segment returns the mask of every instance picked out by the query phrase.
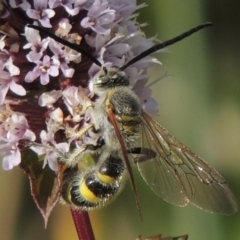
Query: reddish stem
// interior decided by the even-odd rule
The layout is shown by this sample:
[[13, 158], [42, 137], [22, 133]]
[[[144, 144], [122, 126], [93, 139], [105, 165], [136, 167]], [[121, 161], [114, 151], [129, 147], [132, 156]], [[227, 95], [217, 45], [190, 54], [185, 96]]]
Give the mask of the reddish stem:
[[89, 217], [88, 212], [84, 211], [71, 210], [72, 215], [75, 225], [79, 240], [95, 240], [95, 238], [93, 232], [92, 226]]

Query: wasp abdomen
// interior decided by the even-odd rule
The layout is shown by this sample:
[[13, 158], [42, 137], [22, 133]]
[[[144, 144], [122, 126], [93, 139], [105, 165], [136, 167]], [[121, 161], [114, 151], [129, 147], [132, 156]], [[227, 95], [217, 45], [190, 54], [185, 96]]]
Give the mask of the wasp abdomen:
[[77, 172], [73, 178], [72, 176], [70, 182], [67, 175], [63, 182], [62, 195], [63, 199], [74, 208], [77, 208], [83, 210], [90, 210], [101, 206], [114, 197], [118, 191], [120, 187], [120, 181], [124, 172], [125, 167], [123, 162], [121, 158], [110, 155], [97, 170], [95, 166], [89, 171], [88, 169], [86, 172]]
[[[117, 156], [114, 156], [110, 155], [108, 159], [102, 164], [98, 171], [98, 176], [102, 175], [101, 176], [100, 178], [102, 178], [104, 176], [111, 177], [112, 179], [116, 179], [120, 177], [123, 173], [125, 168], [123, 162], [121, 158]], [[106, 182], [104, 181], [106, 180], [102, 179], [103, 182]]]

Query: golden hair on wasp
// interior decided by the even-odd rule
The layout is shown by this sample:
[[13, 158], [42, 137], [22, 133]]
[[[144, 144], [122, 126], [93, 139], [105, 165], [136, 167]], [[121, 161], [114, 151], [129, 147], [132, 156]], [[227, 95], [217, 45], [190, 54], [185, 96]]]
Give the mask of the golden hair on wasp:
[[[129, 61], [123, 67], [108, 67], [102, 66], [98, 60], [78, 46], [58, 37], [52, 33], [41, 27], [33, 25], [27, 26], [33, 28], [52, 38], [58, 42], [75, 50], [83, 54], [96, 64], [102, 68], [95, 76], [92, 81], [93, 85], [93, 92], [99, 97], [93, 104], [93, 108], [86, 111], [90, 111], [93, 121], [94, 128], [99, 130], [104, 141], [103, 145], [99, 147], [99, 156], [94, 166], [82, 172], [80, 171], [66, 178], [68, 183], [67, 187], [63, 189], [63, 198], [73, 207], [88, 210], [98, 206], [102, 205], [113, 197], [118, 190], [116, 186], [121, 184], [121, 180], [124, 173], [121, 169], [126, 169], [130, 178], [139, 208], [139, 203], [134, 180], [129, 159], [130, 154], [143, 179], [156, 194], [168, 202], [182, 207], [187, 205], [190, 202], [198, 207], [210, 211], [230, 215], [237, 211], [237, 204], [235, 198], [226, 181], [219, 173], [191, 150], [173, 136], [164, 128], [143, 111], [139, 100], [135, 93], [129, 88], [129, 80], [123, 71], [129, 66], [152, 53], [177, 42], [201, 29], [213, 25], [210, 23], [204, 23], [174, 38], [162, 43], [156, 45], [143, 52]], [[115, 165], [114, 171], [119, 170], [119, 174], [112, 178], [111, 184], [106, 180], [109, 173], [105, 176], [101, 178], [101, 166], [109, 167], [117, 158], [120, 163]], [[98, 189], [89, 186], [89, 182], [98, 184]], [[85, 201], [87, 197], [90, 202], [90, 207]], [[105, 193], [98, 193], [104, 189], [107, 189]], [[97, 203], [100, 198], [105, 199], [99, 203]]]

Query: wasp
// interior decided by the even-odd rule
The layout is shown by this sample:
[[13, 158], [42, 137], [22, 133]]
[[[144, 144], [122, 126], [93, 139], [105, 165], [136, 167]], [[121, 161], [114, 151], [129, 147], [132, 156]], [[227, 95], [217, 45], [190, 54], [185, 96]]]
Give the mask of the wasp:
[[[168, 41], [155, 45], [132, 59], [121, 67], [105, 67], [96, 59], [77, 45], [58, 37], [44, 28], [33, 25], [29, 26], [52, 38], [56, 41], [81, 53], [102, 68], [92, 80], [93, 86], [93, 91], [98, 97], [89, 110], [91, 115], [94, 128], [100, 131], [103, 142], [98, 149], [91, 154], [97, 159], [93, 166], [83, 171], [76, 170], [75, 173], [65, 174], [62, 193], [63, 199], [74, 208], [89, 210], [103, 205], [114, 197], [119, 191], [126, 172], [128, 172], [138, 204], [139, 205], [134, 178], [132, 172], [130, 160], [134, 162], [144, 180], [155, 193], [169, 203], [184, 207], [190, 202], [197, 207], [210, 211], [230, 215], [237, 211], [237, 204], [234, 196], [225, 179], [212, 167], [185, 145], [172, 135], [149, 115], [143, 111], [139, 99], [129, 86], [129, 79], [123, 70], [141, 59], [158, 50], [175, 43], [205, 27], [212, 25], [211, 23], [204, 23]], [[82, 152], [76, 155], [81, 157]]]

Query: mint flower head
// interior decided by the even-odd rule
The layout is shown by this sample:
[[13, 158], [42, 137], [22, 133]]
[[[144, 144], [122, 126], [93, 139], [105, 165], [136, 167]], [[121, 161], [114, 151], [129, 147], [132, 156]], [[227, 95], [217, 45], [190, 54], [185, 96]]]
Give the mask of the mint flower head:
[[[152, 46], [152, 41], [147, 39], [139, 28], [139, 24], [136, 22], [134, 12], [145, 5], [143, 4], [137, 6], [135, 0], [82, 0], [76, 1], [68, 0], [64, 1], [58, 0], [11, 0], [2, 2], [0, 42], [0, 118], [1, 124], [0, 137], [1, 141], [0, 151], [4, 157], [3, 162], [3, 168], [8, 171], [21, 162], [21, 155], [29, 146], [38, 153], [37, 147], [41, 148], [43, 143], [52, 147], [56, 146], [51, 141], [47, 143], [43, 136], [53, 136], [56, 144], [68, 144], [67, 149], [79, 147], [85, 142], [79, 140], [74, 134], [86, 124], [92, 122], [84, 110], [94, 99], [91, 93], [90, 79], [101, 69], [82, 54], [59, 43], [34, 29], [26, 27], [29, 23], [46, 28], [56, 35], [70, 42], [77, 44], [83, 48], [104, 65], [110, 65], [120, 67], [135, 56]], [[146, 57], [127, 68], [125, 72], [132, 82], [133, 89], [139, 96], [145, 111], [154, 114], [157, 110], [157, 105], [150, 95], [150, 90], [145, 87], [148, 78], [146, 71], [157, 60], [151, 57]], [[43, 167], [48, 163], [50, 168], [56, 172], [56, 159], [51, 157], [44, 161]], [[92, 143], [97, 141], [97, 135], [92, 133], [84, 139]]]
[[[4, 170], [10, 170], [16, 166], [20, 166], [30, 179], [31, 192], [35, 202], [43, 216], [46, 224], [53, 207], [59, 202], [61, 195], [63, 174], [65, 174], [66, 166], [73, 165], [78, 162], [78, 158], [74, 159], [74, 153], [80, 151], [86, 146], [97, 146], [101, 140], [101, 135], [95, 128], [95, 124], [98, 125], [92, 118], [91, 108], [98, 96], [93, 90], [93, 78], [101, 70], [99, 65], [104, 66], [122, 67], [133, 58], [153, 45], [152, 39], [146, 39], [136, 20], [136, 11], [146, 5], [144, 4], [137, 5], [135, 0], [9, 0], [2, 0], [0, 4], [0, 126], [0, 153], [3, 157], [2, 166]], [[144, 111], [153, 114], [157, 112], [157, 103], [151, 96], [151, 92], [146, 86], [148, 78], [147, 69], [159, 61], [154, 58], [148, 56], [125, 68], [125, 74], [129, 77], [132, 90], [138, 95]], [[84, 54], [56, 41], [48, 35], [27, 26], [31, 25], [38, 26], [59, 37], [84, 49]], [[74, 164], [68, 164], [69, 157]], [[84, 135], [81, 129], [87, 129]]]

